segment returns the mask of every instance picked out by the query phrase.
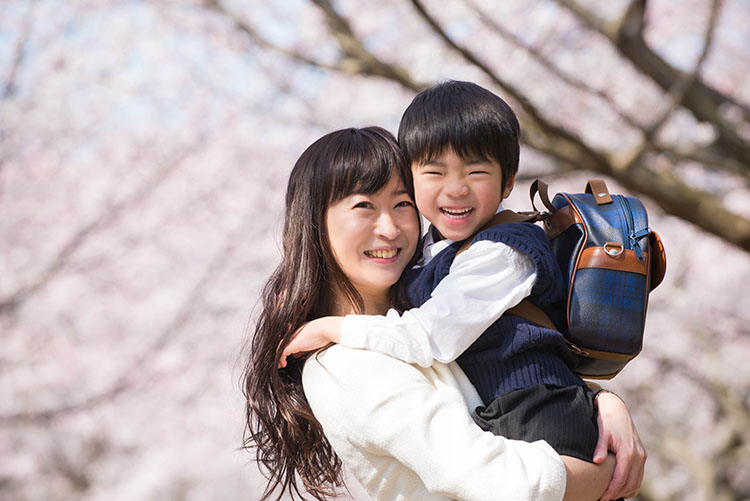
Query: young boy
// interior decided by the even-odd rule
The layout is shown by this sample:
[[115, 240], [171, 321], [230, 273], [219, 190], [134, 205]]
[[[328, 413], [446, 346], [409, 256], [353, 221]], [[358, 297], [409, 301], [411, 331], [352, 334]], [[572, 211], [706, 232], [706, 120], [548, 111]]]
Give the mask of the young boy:
[[[412, 167], [417, 208], [432, 225], [424, 236], [422, 262], [404, 275], [407, 297], [417, 308], [400, 313], [391, 309], [386, 316], [352, 315], [345, 317], [326, 317], [307, 324], [283, 354], [282, 365], [287, 354], [311, 350], [333, 341], [351, 347], [378, 351], [410, 363], [428, 366], [435, 362], [457, 361], [479, 393], [486, 406], [477, 408], [472, 415], [481, 428], [502, 436], [529, 441], [544, 439], [560, 453], [592, 462], [598, 436], [594, 397], [583, 381], [567, 367], [572, 358], [561, 334], [513, 314], [502, 314], [525, 298], [555, 319], [551, 306], [563, 299], [562, 277], [543, 229], [531, 223], [510, 223], [484, 228], [497, 212], [502, 211], [501, 201], [511, 193], [518, 167], [520, 128], [514, 112], [500, 97], [471, 82], [446, 81], [418, 94], [403, 115], [399, 130], [399, 141]], [[474, 242], [464, 251], [458, 252], [463, 242], [472, 237]]]

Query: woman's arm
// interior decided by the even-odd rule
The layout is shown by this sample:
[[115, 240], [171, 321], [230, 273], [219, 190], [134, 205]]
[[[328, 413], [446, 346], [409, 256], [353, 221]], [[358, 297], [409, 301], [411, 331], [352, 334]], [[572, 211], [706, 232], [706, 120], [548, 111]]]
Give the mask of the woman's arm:
[[560, 458], [546, 442], [529, 443], [505, 439], [483, 431], [471, 420], [466, 402], [459, 388], [468, 383], [455, 365], [436, 364], [433, 368], [422, 369], [377, 353], [334, 346], [309, 359], [305, 364], [303, 383], [309, 403], [335, 450], [370, 494], [377, 498], [389, 498], [389, 493], [398, 492], [410, 499], [433, 499], [438, 496], [467, 500], [507, 499], [522, 500], [561, 500], [566, 486], [566, 471]]
[[566, 474], [567, 480], [564, 501], [600, 500], [602, 495], [609, 483], [615, 467], [615, 458], [612, 454], [608, 454], [601, 464], [593, 464], [574, 457], [564, 456], [562, 458], [566, 468]]

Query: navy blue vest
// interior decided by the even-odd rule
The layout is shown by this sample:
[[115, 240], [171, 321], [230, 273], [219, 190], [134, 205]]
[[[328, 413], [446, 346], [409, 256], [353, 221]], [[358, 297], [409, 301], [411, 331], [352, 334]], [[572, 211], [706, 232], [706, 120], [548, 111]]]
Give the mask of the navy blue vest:
[[[559, 386], [584, 385], [583, 381], [570, 370], [567, 364], [574, 361], [560, 332], [541, 327], [528, 320], [507, 313], [490, 326], [457, 360], [459, 364], [486, 404], [503, 393], [541, 383]], [[527, 255], [535, 265], [537, 277], [528, 300], [542, 309], [556, 322], [559, 317], [559, 309], [554, 306], [564, 298], [561, 273], [553, 255], [546, 235], [540, 227], [530, 223], [509, 223], [492, 227], [477, 234], [473, 241], [486, 240], [505, 243]], [[424, 303], [438, 284], [448, 273], [461, 243], [457, 242], [442, 251], [423, 267], [409, 270], [405, 277], [407, 298], [415, 307]]]

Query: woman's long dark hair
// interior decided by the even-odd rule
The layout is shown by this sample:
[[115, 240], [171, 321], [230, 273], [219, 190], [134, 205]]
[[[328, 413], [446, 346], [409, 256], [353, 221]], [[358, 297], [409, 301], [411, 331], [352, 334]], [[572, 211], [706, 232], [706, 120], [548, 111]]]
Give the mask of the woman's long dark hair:
[[[337, 264], [329, 244], [325, 213], [330, 205], [353, 193], [375, 193], [385, 186], [394, 175], [398, 176], [413, 196], [411, 172], [394, 137], [386, 130], [376, 127], [345, 129], [327, 134], [308, 147], [299, 158], [291, 172], [287, 190], [282, 260], [265, 285], [262, 294], [262, 308], [250, 346], [250, 351], [243, 375], [243, 389], [246, 399], [246, 426], [243, 448], [256, 450], [256, 458], [268, 481], [262, 500], [269, 499], [278, 488], [278, 500], [285, 492], [304, 499], [303, 490], [320, 501], [335, 495], [336, 488], [343, 485], [341, 462], [323, 433], [306, 400], [301, 383], [302, 361], [290, 362], [286, 369], [277, 369], [281, 351], [296, 330], [305, 322], [331, 313], [333, 290], [342, 290], [357, 312], [363, 313], [363, 300]], [[399, 287], [393, 287], [391, 300], [395, 306], [405, 306]]]

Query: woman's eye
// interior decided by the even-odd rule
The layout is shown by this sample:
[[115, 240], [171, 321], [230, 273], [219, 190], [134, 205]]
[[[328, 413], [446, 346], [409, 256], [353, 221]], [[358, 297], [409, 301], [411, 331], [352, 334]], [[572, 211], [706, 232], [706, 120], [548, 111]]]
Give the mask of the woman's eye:
[[363, 201], [356, 204], [355, 204], [353, 208], [371, 208], [372, 206], [371, 202]]
[[480, 170], [473, 170], [475, 171], [471, 171], [470, 174], [488, 174], [488, 171]]
[[414, 207], [414, 203], [411, 201], [406, 200], [408, 201], [403, 201], [398, 203], [396, 206], [397, 207]]

